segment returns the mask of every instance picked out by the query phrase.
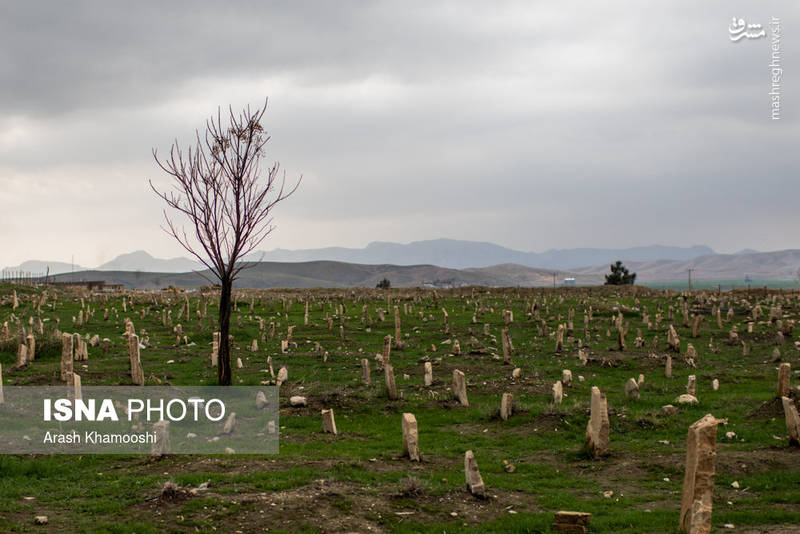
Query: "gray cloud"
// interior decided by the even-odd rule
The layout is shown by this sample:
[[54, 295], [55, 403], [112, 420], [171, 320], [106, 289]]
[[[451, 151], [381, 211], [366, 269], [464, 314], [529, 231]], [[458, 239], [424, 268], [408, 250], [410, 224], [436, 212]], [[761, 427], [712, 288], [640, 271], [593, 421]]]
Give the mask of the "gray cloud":
[[[8, 264], [31, 257], [30, 242], [40, 243], [36, 256], [63, 259], [74, 250], [83, 264], [99, 263], [121, 252], [142, 248], [169, 256], [181, 252], [158, 228], [161, 207], [147, 188], [146, 179], [162, 180], [149, 153], [153, 146], [164, 152], [176, 136], [184, 144], [217, 106], [255, 104], [270, 96], [266, 127], [272, 135], [271, 152], [292, 179], [304, 173], [301, 190], [275, 212], [279, 228], [265, 245], [298, 248], [332, 245], [361, 246], [372, 240], [404, 241], [440, 237], [488, 240], [530, 251], [556, 247], [705, 243], [720, 250], [797, 248], [793, 228], [800, 220], [791, 200], [798, 196], [797, 111], [792, 98], [784, 98], [783, 121], [769, 121], [768, 41], [729, 42], [726, 27], [734, 15], [765, 24], [773, 14], [783, 19], [786, 33], [795, 28], [800, 8], [788, 3], [676, 2], [643, 5], [635, 2], [585, 3], [377, 2], [141, 2], [124, 6], [99, 1], [52, 4], [6, 2], [0, 24], [0, 200], [8, 207], [0, 222], [9, 231]], [[782, 43], [786, 92], [797, 77], [799, 46], [788, 34]]]

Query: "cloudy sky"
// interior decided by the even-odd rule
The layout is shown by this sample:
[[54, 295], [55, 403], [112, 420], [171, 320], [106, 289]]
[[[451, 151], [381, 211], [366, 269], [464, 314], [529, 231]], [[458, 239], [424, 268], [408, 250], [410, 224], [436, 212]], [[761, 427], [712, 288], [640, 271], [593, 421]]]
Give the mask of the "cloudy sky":
[[[489, 241], [527, 251], [588, 246], [611, 247], [706, 244], [719, 251], [800, 248], [798, 91], [800, 6], [793, 2], [462, 2], [26, 2], [0, 2], [0, 265], [13, 265], [28, 259], [61, 260], [92, 267], [128, 251], [144, 249], [159, 257], [186, 255], [160, 228], [163, 207], [146, 182], [168, 183], [153, 161], [151, 150], [167, 151], [175, 137], [185, 146], [218, 106], [258, 105], [269, 96], [265, 125], [271, 136], [269, 159], [279, 161], [289, 180], [304, 175], [299, 191], [275, 210], [276, 230], [260, 248], [361, 247], [374, 240], [402, 242], [443, 237]], [[781, 120], [770, 120], [770, 20], [781, 19]], [[731, 41], [728, 30], [733, 16], [764, 25], [766, 38]]]

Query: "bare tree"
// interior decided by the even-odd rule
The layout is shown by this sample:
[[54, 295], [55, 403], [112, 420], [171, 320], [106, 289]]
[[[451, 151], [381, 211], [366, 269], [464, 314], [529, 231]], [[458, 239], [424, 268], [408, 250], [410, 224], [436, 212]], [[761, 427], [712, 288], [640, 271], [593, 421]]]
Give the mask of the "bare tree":
[[173, 191], [159, 191], [150, 180], [150, 187], [169, 207], [188, 218], [191, 231], [175, 224], [165, 209], [166, 231], [213, 273], [220, 283], [218, 377], [220, 385], [230, 385], [232, 380], [229, 336], [233, 281], [248, 264], [240, 260], [254, 250], [273, 229], [271, 213], [273, 207], [296, 191], [302, 178], [291, 188], [285, 188], [285, 175], [278, 181], [279, 164], [275, 163], [265, 171], [260, 166], [269, 137], [260, 123], [268, 105], [266, 100], [262, 107], [252, 110], [248, 107], [236, 115], [231, 107], [225, 124], [220, 110], [206, 122], [204, 135], [196, 130], [196, 143], [183, 152], [175, 140], [166, 159], [161, 160], [154, 148], [153, 155], [159, 167], [173, 178]]

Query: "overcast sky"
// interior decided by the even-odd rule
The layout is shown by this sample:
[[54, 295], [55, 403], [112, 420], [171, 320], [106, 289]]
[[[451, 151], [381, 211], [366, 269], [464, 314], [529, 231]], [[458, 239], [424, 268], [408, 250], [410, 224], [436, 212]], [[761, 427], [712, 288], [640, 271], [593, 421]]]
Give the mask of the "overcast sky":
[[[721, 252], [799, 248], [800, 204], [798, 101], [800, 6], [795, 2], [489, 2], [400, 2], [1, 2], [0, 7], [0, 265], [14, 265], [29, 259], [71, 261], [90, 267], [142, 248], [161, 258], [187, 254], [160, 229], [163, 206], [146, 181], [168, 184], [151, 157], [153, 147], [165, 152], [176, 137], [185, 146], [218, 106], [270, 103], [264, 123], [271, 137], [269, 159], [280, 162], [289, 180], [304, 175], [299, 191], [275, 210], [276, 229], [260, 248], [362, 247], [374, 240], [402, 242], [442, 237], [488, 241], [531, 252], [555, 248], [706, 244]], [[770, 17], [781, 19], [781, 120], [770, 120]], [[763, 25], [767, 38], [730, 41], [729, 28], [733, 16]]]

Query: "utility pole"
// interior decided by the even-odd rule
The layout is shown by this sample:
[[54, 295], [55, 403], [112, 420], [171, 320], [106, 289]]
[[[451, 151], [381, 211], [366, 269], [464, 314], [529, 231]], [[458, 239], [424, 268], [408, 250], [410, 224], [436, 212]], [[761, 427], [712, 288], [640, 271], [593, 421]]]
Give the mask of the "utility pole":
[[688, 289], [691, 290], [692, 290], [692, 282], [691, 278], [693, 270], [696, 270], [692, 268], [689, 268], [687, 269], [688, 273]]

